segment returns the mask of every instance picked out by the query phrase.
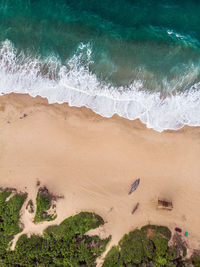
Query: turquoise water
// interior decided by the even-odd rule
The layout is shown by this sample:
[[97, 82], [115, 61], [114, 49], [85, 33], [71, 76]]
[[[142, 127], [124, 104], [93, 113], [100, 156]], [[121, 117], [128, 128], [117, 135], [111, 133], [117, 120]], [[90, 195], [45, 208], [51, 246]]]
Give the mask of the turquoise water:
[[67, 102], [71, 105], [89, 107], [103, 116], [109, 117], [116, 113], [129, 119], [134, 119], [138, 118], [149, 127], [159, 131], [166, 129], [177, 129], [186, 125], [200, 125], [200, 24], [200, 4], [198, 0], [188, 1], [177, 1], [118, 0], [114, 1], [108, 0], [97, 1], [91, 0], [70, 1], [66, 0], [0, 0], [0, 93], [14, 92], [21, 93], [28, 93], [33, 96], [38, 95], [49, 98], [49, 102]]

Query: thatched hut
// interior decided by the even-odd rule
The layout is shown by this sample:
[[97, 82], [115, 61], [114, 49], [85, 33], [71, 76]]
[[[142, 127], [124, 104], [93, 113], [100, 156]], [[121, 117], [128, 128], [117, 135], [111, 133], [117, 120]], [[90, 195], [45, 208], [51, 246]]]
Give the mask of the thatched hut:
[[158, 198], [157, 208], [159, 209], [168, 210], [172, 210], [173, 209], [173, 205], [171, 200], [162, 199]]

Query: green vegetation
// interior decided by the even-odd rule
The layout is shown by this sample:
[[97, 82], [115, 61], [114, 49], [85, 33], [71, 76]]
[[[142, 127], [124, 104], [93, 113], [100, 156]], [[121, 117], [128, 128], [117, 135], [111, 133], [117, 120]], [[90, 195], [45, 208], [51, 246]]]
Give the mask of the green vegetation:
[[[89, 236], [85, 234], [88, 230], [97, 228], [104, 223], [103, 219], [99, 216], [93, 213], [86, 212], [82, 212], [77, 215], [64, 220], [60, 225], [54, 225], [47, 228], [42, 236], [33, 235], [29, 238], [25, 235], [20, 236], [20, 237], [16, 244], [14, 251], [10, 250], [10, 243], [16, 234], [22, 231], [19, 225], [20, 213], [21, 208], [27, 196], [26, 194], [19, 194], [17, 193], [8, 200], [12, 192], [9, 189], [4, 191], [0, 192], [0, 266], [80, 266], [95, 266], [96, 259], [105, 249], [110, 237], [104, 240], [101, 239], [97, 236]], [[49, 201], [48, 196], [44, 198], [40, 190], [37, 199], [40, 205], [39, 213], [47, 209], [47, 200]], [[33, 205], [32, 201], [29, 201], [27, 205], [28, 210]]]
[[188, 264], [191, 264], [192, 262], [193, 266], [198, 267], [200, 267], [200, 252], [199, 251], [195, 251], [188, 262]]
[[167, 267], [184, 266], [200, 266], [200, 255], [194, 255], [189, 259], [183, 259], [186, 255], [186, 248], [181, 240], [180, 236], [175, 236], [175, 239], [173, 243], [173, 247], [169, 247], [168, 243], [171, 237], [171, 232], [167, 227], [150, 225], [148, 225], [143, 227], [139, 230], [135, 230], [126, 235], [122, 238], [117, 246], [112, 247], [106, 256], [102, 267], [109, 267], [116, 266], [120, 267], [125, 266], [146, 266], [159, 267], [163, 266]]
[[86, 212], [82, 212], [77, 215], [64, 220], [60, 225], [49, 226], [44, 232], [43, 236], [32, 235], [29, 239], [26, 235], [22, 235], [17, 242], [14, 251], [7, 251], [2, 261], [1, 261], [4, 266], [21, 266], [71, 266], [95, 266], [95, 260], [104, 250], [110, 238], [102, 240], [97, 236], [89, 236], [84, 234], [89, 230], [93, 229], [104, 223], [101, 217], [93, 213]]
[[[25, 193], [16, 193], [12, 196], [12, 190], [7, 189], [0, 192], [0, 266], [21, 266], [28, 267], [39, 266], [43, 267], [48, 266], [67, 266], [72, 267], [86, 266], [91, 267], [96, 266], [96, 259], [103, 253], [110, 238], [102, 239], [98, 236], [90, 236], [86, 234], [90, 229], [94, 229], [105, 223], [100, 216], [93, 213], [87, 212], [82, 212], [65, 220], [59, 225], [52, 225], [45, 229], [43, 236], [33, 235], [29, 237], [26, 235], [21, 235], [17, 242], [14, 250], [10, 249], [11, 242], [15, 235], [21, 232], [20, 221], [20, 210], [27, 196]], [[117, 246], [112, 247], [106, 256], [102, 267], [110, 267], [114, 266], [123, 267], [138, 267], [142, 266], [155, 267], [189, 267], [193, 266], [200, 267], [200, 255], [199, 251], [195, 251], [189, 260], [185, 258], [187, 252], [186, 245], [182, 239], [181, 234], [176, 233], [173, 237], [171, 247], [168, 242], [171, 238], [171, 232], [167, 227], [151, 225], [147, 225], [139, 229], [134, 230], [127, 234], [122, 238]], [[37, 197], [39, 208], [38, 214], [41, 214], [50, 207], [51, 197], [47, 192], [40, 188]], [[33, 202], [29, 201], [26, 207], [28, 209], [33, 206]]]
[[30, 213], [34, 213], [34, 205], [32, 200], [30, 199], [27, 204], [26, 208], [29, 212]]
[[12, 191], [8, 189], [4, 191], [0, 192], [0, 265], [5, 256], [10, 242], [16, 234], [22, 231], [22, 230], [19, 225], [20, 215], [20, 211], [23, 204], [27, 196], [26, 194], [20, 194], [18, 193], [16, 194], [8, 200], [8, 198], [11, 195]]
[[47, 188], [45, 187], [40, 187], [37, 194], [36, 203], [37, 209], [36, 207], [36, 212], [34, 220], [35, 224], [36, 223], [44, 221], [49, 221], [54, 220], [57, 216], [55, 212], [51, 213], [49, 211], [52, 205], [52, 200], [53, 196], [49, 194], [49, 192]]

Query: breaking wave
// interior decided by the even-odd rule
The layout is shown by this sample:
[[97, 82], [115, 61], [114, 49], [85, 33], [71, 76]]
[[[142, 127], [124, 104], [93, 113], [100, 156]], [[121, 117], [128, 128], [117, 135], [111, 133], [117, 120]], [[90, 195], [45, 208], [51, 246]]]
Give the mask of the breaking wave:
[[[47, 98], [50, 103], [62, 103], [66, 102], [71, 106], [81, 107], [85, 106], [104, 117], [111, 117], [115, 114], [130, 120], [140, 119], [148, 127], [160, 132], [164, 130], [171, 129], [176, 130], [181, 128], [185, 125], [194, 126], [200, 126], [200, 82], [196, 82], [187, 90], [163, 97], [160, 92], [150, 92], [141, 79], [135, 80], [128, 86], [124, 87], [117, 87], [102, 81], [94, 74], [90, 71], [89, 66], [91, 59], [92, 48], [90, 44], [80, 44], [75, 54], [63, 65], [57, 57], [52, 55], [46, 58], [27, 56], [22, 52], [18, 52], [10, 41], [6, 40], [2, 44], [0, 48], [0, 94], [17, 93], [26, 93], [34, 97], [38, 95]], [[195, 81], [198, 74], [196, 67], [191, 64], [190, 68], [179, 81], [178, 87], [184, 84], [190, 80]], [[166, 87], [175, 86], [175, 83], [162, 80]]]

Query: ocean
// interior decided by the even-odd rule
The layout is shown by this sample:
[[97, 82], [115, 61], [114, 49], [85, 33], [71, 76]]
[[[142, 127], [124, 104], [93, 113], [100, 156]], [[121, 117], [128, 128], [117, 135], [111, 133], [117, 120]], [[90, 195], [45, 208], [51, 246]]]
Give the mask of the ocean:
[[92, 0], [44, 0], [0, 0], [0, 94], [14, 93], [27, 93], [33, 97], [38, 95], [47, 98], [50, 103], [61, 103], [66, 102], [71, 106], [85, 106], [104, 117], [110, 117], [116, 114], [131, 120], [139, 119], [148, 127], [160, 132], [167, 129], [177, 130], [185, 125], [200, 126], [200, 2], [196, 0], [147, 0], [117, 0], [113, 1], [107, 0], [96, 1]]

